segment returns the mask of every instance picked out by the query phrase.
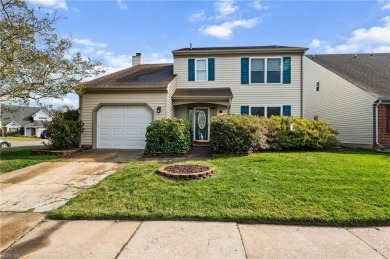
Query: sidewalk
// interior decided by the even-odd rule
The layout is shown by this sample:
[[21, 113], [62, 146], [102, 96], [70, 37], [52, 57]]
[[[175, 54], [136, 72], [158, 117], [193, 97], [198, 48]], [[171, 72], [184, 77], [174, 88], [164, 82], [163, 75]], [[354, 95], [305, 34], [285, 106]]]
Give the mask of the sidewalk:
[[[390, 227], [366, 228], [308, 227], [304, 226], [256, 225], [214, 222], [160, 221], [114, 221], [110, 220], [100, 221], [66, 221], [42, 220], [41, 214], [19, 214], [15, 215], [30, 215], [34, 223], [24, 220], [25, 229], [19, 233], [19, 237], [14, 236], [12, 241], [8, 240], [7, 247], [13, 243], [11, 247], [1, 253], [1, 258], [151, 258], [299, 258], [390, 258]], [[9, 213], [2, 213], [1, 228], [1, 249], [4, 250], [4, 233], [10, 233], [10, 227], [16, 231], [21, 228], [16, 223], [12, 224], [12, 219], [21, 221], [16, 216]]]

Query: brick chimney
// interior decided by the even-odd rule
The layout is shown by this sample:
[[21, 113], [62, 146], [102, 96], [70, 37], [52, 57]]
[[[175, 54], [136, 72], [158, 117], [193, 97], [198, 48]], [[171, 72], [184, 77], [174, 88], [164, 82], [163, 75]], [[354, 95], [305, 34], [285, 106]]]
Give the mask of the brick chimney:
[[132, 66], [137, 66], [135, 65], [143, 64], [143, 58], [141, 54], [142, 53], [136, 53], [136, 55], [134, 56], [132, 56]]

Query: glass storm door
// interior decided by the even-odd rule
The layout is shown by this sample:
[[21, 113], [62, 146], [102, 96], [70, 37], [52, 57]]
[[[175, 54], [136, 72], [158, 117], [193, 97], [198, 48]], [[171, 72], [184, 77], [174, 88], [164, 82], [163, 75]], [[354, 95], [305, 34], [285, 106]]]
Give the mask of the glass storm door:
[[207, 108], [195, 108], [194, 125], [194, 137], [195, 141], [209, 141], [209, 109]]

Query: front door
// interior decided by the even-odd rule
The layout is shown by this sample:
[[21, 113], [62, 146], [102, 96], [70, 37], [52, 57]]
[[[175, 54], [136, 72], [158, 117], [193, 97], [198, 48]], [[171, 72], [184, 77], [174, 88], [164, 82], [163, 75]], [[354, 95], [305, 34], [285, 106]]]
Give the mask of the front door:
[[195, 111], [194, 122], [194, 140], [197, 141], [209, 141], [209, 108], [195, 108], [194, 111]]

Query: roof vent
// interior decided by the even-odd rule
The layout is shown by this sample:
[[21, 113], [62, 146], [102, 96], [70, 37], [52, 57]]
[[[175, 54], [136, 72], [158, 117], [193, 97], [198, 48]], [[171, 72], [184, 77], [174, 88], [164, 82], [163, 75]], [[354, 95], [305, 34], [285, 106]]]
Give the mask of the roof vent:
[[357, 58], [357, 54], [356, 55], [355, 53], [354, 58]]
[[312, 59], [316, 58], [315, 57], [314, 53], [312, 56]]
[[373, 50], [370, 56], [373, 56], [374, 55], [374, 51]]

